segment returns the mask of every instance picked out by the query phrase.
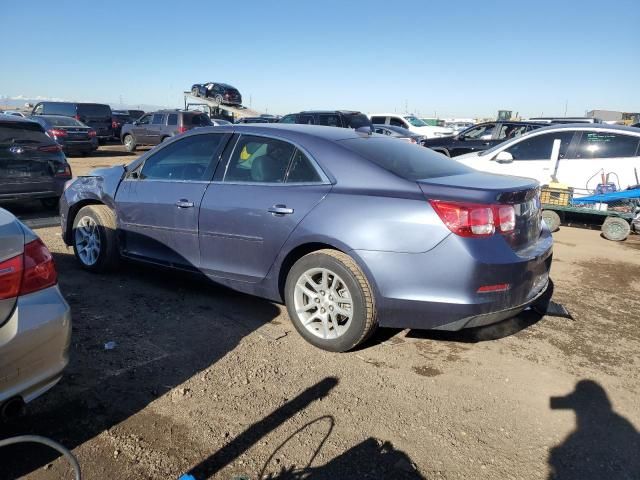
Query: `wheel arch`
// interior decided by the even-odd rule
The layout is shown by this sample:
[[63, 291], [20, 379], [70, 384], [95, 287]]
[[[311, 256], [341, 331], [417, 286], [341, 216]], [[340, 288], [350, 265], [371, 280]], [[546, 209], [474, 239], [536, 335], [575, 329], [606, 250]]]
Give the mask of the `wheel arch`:
[[88, 198], [79, 201], [71, 206], [69, 208], [67, 216], [66, 221], [65, 229], [63, 233], [63, 239], [67, 245], [71, 245], [72, 239], [73, 224], [78, 213], [83, 207], [91, 205], [102, 205], [109, 206], [105, 204], [105, 203], [93, 198]]

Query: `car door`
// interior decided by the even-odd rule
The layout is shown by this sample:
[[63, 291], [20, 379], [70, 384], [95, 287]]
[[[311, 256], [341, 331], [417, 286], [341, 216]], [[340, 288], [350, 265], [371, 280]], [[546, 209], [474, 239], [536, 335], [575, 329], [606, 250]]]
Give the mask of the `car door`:
[[138, 120], [133, 123], [131, 130], [138, 144], [149, 144], [149, 133], [148, 129], [151, 123], [152, 118], [152, 114], [146, 114]]
[[254, 283], [265, 277], [284, 243], [298, 224], [329, 192], [331, 185], [312, 158], [299, 147], [286, 141], [265, 136], [243, 135], [235, 138], [225, 155], [226, 161], [219, 166], [214, 181], [206, 191], [200, 211], [200, 246], [203, 272], [214, 278], [224, 278]]
[[119, 227], [123, 236], [123, 253], [128, 256], [189, 269], [198, 268], [200, 263], [198, 232], [198, 216], [202, 198], [213, 175], [219, 156], [219, 151], [230, 136], [226, 134], [207, 133], [189, 136], [168, 144], [152, 154], [123, 180], [116, 194], [116, 209]]
[[556, 161], [552, 158], [554, 141], [559, 139], [560, 143], [557, 162], [560, 167], [566, 159], [574, 134], [572, 130], [561, 130], [563, 131], [552, 132], [536, 135], [523, 137], [520, 141], [511, 144], [505, 149], [500, 150], [509, 153], [512, 157], [511, 161], [500, 161], [495, 153], [491, 160], [493, 164], [492, 171], [503, 174], [533, 178], [544, 184], [551, 182], [554, 175], [562, 184], [567, 182], [559, 175], [555, 174]]
[[575, 151], [568, 160], [559, 163], [558, 178], [564, 182], [576, 187], [595, 191], [598, 184], [611, 183], [621, 190], [639, 183], [636, 175], [640, 175], [640, 154], [638, 150], [640, 137], [611, 131], [594, 130], [579, 132]]
[[163, 126], [165, 122], [166, 115], [161, 113], [155, 113], [152, 117], [150, 125], [147, 126], [147, 140], [144, 142], [151, 145], [156, 145], [160, 143], [162, 138], [161, 134], [163, 133]]
[[494, 131], [497, 125], [496, 123], [486, 123], [469, 128], [462, 132], [453, 140], [449, 149], [449, 152], [452, 157], [468, 153], [485, 150], [490, 147]]

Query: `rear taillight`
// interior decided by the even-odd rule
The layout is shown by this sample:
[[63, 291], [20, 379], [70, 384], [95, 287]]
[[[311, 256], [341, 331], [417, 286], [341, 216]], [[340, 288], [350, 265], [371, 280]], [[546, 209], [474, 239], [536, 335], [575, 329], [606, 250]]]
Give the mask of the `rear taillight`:
[[39, 238], [25, 245], [23, 254], [0, 263], [0, 300], [28, 294], [50, 287], [57, 283], [57, 274], [51, 253]]
[[188, 129], [186, 126], [182, 126], [178, 127], [177, 131], [179, 132], [177, 133], [184, 133], [189, 130]]
[[63, 150], [61, 145], [57, 144], [56, 145], [52, 145], [42, 146], [38, 147], [38, 151], [42, 152], [53, 153], [60, 152]]
[[92, 130], [88, 131], [88, 137], [93, 138], [94, 136], [95, 138], [97, 134], [95, 130]]
[[112, 123], [112, 128], [114, 129], [118, 128], [119, 124], [120, 125], [117, 121], [113, 120]]
[[39, 238], [25, 245], [22, 281], [20, 291], [20, 295], [24, 295], [44, 289], [57, 284], [57, 274], [52, 255], [44, 244]]
[[58, 177], [71, 177], [72, 173], [69, 165], [65, 164], [60, 166], [56, 169], [55, 176]]
[[56, 137], [62, 137], [67, 136], [67, 132], [65, 130], [59, 129], [57, 129], [53, 128], [55, 129], [50, 129], [47, 131], [49, 134], [49, 136]]
[[23, 256], [20, 255], [0, 263], [0, 300], [17, 297], [19, 293], [22, 278], [23, 262]]
[[430, 203], [447, 228], [457, 235], [465, 237], [484, 237], [492, 235], [497, 232], [502, 233], [511, 233], [515, 227], [515, 208], [511, 205], [492, 205], [434, 200], [430, 200]]

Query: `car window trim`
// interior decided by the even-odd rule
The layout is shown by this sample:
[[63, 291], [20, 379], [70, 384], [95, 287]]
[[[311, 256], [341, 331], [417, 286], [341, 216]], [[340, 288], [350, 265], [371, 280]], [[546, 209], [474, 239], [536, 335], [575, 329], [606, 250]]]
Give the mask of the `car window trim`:
[[[296, 142], [278, 135], [267, 134], [241, 133], [237, 133], [234, 145], [229, 154], [224, 160], [225, 165], [223, 174], [221, 179], [217, 180], [213, 177], [212, 184], [243, 185], [298, 186], [311, 185], [331, 185], [333, 183], [312, 155], [306, 149]], [[282, 141], [290, 144], [303, 153], [310, 162], [312, 167], [320, 177], [320, 181], [314, 182], [297, 182], [287, 183], [286, 180], [288, 177], [295, 151], [293, 152], [286, 169], [284, 182], [254, 182], [232, 181], [224, 181], [232, 158], [234, 154], [239, 141], [244, 136], [250, 136], [266, 138]]]
[[[126, 172], [123, 182], [128, 181], [138, 182], [139, 181], [149, 182], [192, 183], [211, 183], [215, 173], [220, 163], [222, 155], [232, 134], [229, 132], [219, 133], [221, 132], [198, 132], [182, 138], [175, 141], [181, 141], [187, 138], [203, 135], [223, 135], [218, 147], [211, 157], [211, 161], [217, 160], [208, 180], [189, 180], [149, 179], [140, 178], [139, 174], [148, 160], [175, 142], [171, 141], [159, 144], [154, 150], [150, 151], [150, 154], [143, 158], [142, 161], [131, 170]], [[138, 178], [132, 178], [134, 173], [138, 174]]]

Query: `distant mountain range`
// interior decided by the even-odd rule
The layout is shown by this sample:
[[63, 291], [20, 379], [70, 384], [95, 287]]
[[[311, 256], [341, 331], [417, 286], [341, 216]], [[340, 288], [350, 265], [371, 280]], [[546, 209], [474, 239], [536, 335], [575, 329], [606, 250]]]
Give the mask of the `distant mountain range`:
[[[31, 110], [25, 106], [26, 104], [30, 104], [34, 105], [39, 102], [46, 101], [69, 101], [61, 98], [39, 96], [33, 97], [28, 97], [21, 95], [11, 97], [9, 96], [0, 95], [0, 109]], [[106, 102], [102, 102], [110, 105], [114, 109], [139, 109], [147, 112], [152, 111], [169, 108], [178, 108], [182, 106], [175, 106], [171, 107], [147, 104], [122, 104]]]

